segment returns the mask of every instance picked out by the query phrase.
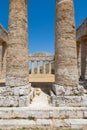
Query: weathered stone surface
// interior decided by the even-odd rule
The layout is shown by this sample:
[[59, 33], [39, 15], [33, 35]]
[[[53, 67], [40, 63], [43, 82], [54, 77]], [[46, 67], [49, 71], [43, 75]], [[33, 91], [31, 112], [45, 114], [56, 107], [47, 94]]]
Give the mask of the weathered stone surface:
[[66, 107], [64, 106], [71, 107], [86, 107], [87, 105], [87, 99], [86, 101], [87, 96], [85, 93], [85, 97], [83, 94], [83, 96], [79, 95], [78, 96], [74, 94], [75, 95], [65, 96], [63, 95], [57, 96], [51, 92], [51, 102], [53, 106], [60, 107]]
[[7, 43], [8, 39], [8, 32], [4, 29], [2, 25], [0, 25], [0, 42], [2, 39], [2, 41]]
[[7, 51], [7, 58], [6, 81], [6, 85], [9, 86], [22, 86], [28, 84], [29, 80], [28, 73], [29, 75], [28, 68], [28, 35], [27, 18], [27, 0], [10, 0], [10, 9], [9, 22], [9, 26], [8, 39], [9, 39]]
[[77, 87], [72, 87], [66, 86], [68, 87], [64, 86], [61, 86], [57, 84], [53, 84], [52, 89], [54, 93], [58, 96], [62, 95], [60, 96], [67, 95], [65, 96], [78, 95], [83, 95], [84, 94], [86, 90], [85, 89], [82, 85], [78, 85]]
[[74, 21], [74, 17], [73, 4], [73, 0], [56, 0], [56, 39], [55, 56], [55, 80], [56, 84], [58, 84], [62, 86], [72, 86], [74, 87], [78, 85], [78, 77], [77, 64], [77, 60], [76, 43], [76, 35]]
[[0, 79], [2, 79], [6, 77], [6, 54], [7, 48], [6, 50], [8, 39], [8, 34], [6, 30], [0, 25]]
[[82, 96], [82, 104], [83, 108], [85, 105], [87, 108], [87, 96]]
[[25, 107], [29, 106], [30, 102], [30, 98], [28, 94], [27, 96], [20, 96], [19, 99], [19, 107]]
[[10, 87], [0, 87], [0, 96], [13, 96], [14, 94], [13, 89]]
[[87, 38], [87, 17], [78, 28], [77, 31], [76, 35], [77, 37], [76, 41], [77, 39], [77, 42], [81, 42], [80, 41], [82, 42], [82, 38], [83, 39]]
[[[31, 84], [27, 84], [29, 85], [23, 86], [17, 87], [19, 86], [15, 87], [10, 87], [4, 86], [6, 87], [0, 87], [0, 106], [3, 107], [7, 107], [12, 106], [16, 107], [14, 106], [19, 107], [17, 106], [21, 107], [24, 107], [29, 106], [30, 100], [30, 95], [29, 97], [30, 91], [32, 92], [32, 95], [35, 95], [33, 94], [34, 92], [33, 90], [33, 92], [30, 90], [30, 88]], [[33, 96], [32, 97], [33, 100]]]
[[86, 119], [87, 119], [87, 111], [84, 111], [83, 118]]
[[3, 48], [2, 50], [3, 47], [0, 41], [0, 76], [1, 78], [2, 70], [2, 54]]
[[[25, 107], [1, 107], [0, 110], [0, 118], [3, 119], [27, 119], [31, 117], [33, 117], [35, 119], [71, 119], [69, 118], [74, 119], [83, 119], [86, 115], [87, 109], [87, 107], [57, 107], [59, 108], [55, 107], [43, 108], [39, 108], [35, 109], [37, 108]], [[85, 116], [84, 115], [85, 113]]]
[[56, 95], [65, 95], [65, 88], [62, 86], [55, 84], [53, 84], [53, 88], [52, 86], [54, 92], [55, 92]]
[[14, 95], [18, 96], [22, 96], [29, 95], [30, 91], [31, 84], [29, 84], [25, 86], [13, 87]]
[[77, 60], [78, 70], [78, 74], [80, 80], [81, 78], [81, 43], [77, 41]]
[[37, 119], [36, 121], [34, 120], [27, 120], [23, 119], [19, 120], [20, 119], [16, 119], [12, 120], [0, 120], [0, 128], [4, 130], [9, 130], [13, 129], [15, 130], [19, 128], [20, 129], [24, 129], [22, 128], [27, 129], [33, 130], [37, 128], [39, 130], [54, 130], [58, 129], [61, 130], [68, 129], [72, 130], [73, 129], [78, 130], [82, 129], [80, 130], [86, 130], [87, 126], [87, 120], [85, 119], [65, 119], [61, 120], [63, 119], [59, 120], [55, 119], [54, 120], [50, 119]]
[[0, 96], [0, 107], [18, 107], [19, 103], [19, 97], [17, 96]]
[[38, 52], [40, 53], [37, 53], [29, 55], [29, 60], [32, 61], [46, 61], [46, 60], [50, 61], [54, 61], [54, 55], [52, 54], [47, 53], [43, 52]]

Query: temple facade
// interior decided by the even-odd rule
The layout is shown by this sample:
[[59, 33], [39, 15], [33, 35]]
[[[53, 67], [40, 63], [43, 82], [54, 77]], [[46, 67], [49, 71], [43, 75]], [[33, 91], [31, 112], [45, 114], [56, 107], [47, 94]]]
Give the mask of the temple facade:
[[[81, 25], [75, 30], [74, 13], [74, 5], [73, 0], [56, 0], [56, 19], [55, 23], [56, 28], [55, 37], [55, 54], [53, 55], [48, 53], [44, 53], [28, 54], [28, 15], [27, 11], [28, 0], [9, 0], [9, 27], [8, 32], [0, 25], [0, 123], [0, 128], [21, 128], [46, 127], [55, 128], [53, 127], [62, 128], [87, 128], [87, 19], [85, 19]], [[36, 84], [40, 82], [46, 82], [45, 86], [46, 90], [44, 90], [43, 84]], [[40, 92], [34, 86], [35, 83], [37, 87], [40, 85]], [[29, 62], [32, 64], [30, 69]], [[35, 104], [39, 101], [40, 104]], [[41, 61], [43, 63], [40, 65]], [[47, 88], [48, 83], [49, 87]], [[33, 100], [34, 104], [32, 105]]]

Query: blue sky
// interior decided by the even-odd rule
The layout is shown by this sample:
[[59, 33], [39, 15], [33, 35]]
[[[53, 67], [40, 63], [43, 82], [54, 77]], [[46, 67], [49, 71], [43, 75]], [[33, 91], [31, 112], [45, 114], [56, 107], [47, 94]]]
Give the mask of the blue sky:
[[[32, 53], [40, 51], [51, 53], [54, 53], [55, 35], [55, 0], [28, 0], [28, 13], [29, 35], [29, 53]], [[74, 0], [75, 10], [75, 18], [76, 28], [78, 27], [87, 16], [87, 0]], [[0, 0], [0, 24], [2, 24], [7, 31], [8, 29], [8, 20], [9, 4], [9, 0]]]

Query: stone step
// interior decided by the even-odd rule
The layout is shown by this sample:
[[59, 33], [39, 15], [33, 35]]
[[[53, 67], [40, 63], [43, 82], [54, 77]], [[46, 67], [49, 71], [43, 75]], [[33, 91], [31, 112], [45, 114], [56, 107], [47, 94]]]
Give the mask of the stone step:
[[3, 107], [1, 108], [0, 109], [0, 119], [27, 119], [31, 118], [40, 119], [71, 119], [69, 118], [76, 119], [87, 119], [87, 107], [74, 107], [76, 108], [72, 107], [51, 107], [41, 108], [25, 107]]
[[48, 127], [53, 128], [58, 128], [56, 129], [61, 128], [74, 128], [75, 130], [78, 129], [78, 130], [81, 129], [87, 130], [87, 119], [65, 119], [61, 120], [55, 119], [36, 119], [38, 120], [32, 119], [27, 119], [29, 120], [23, 119], [14, 119], [10, 120], [0, 120], [0, 129], [5, 130], [3, 129], [7, 130], [10, 129], [14, 129], [14, 130], [18, 128], [24, 129], [25, 127], [25, 129], [30, 128], [32, 128], [32, 129], [33, 130], [33, 128], [50, 128]]
[[52, 94], [51, 98], [51, 102], [53, 106], [60, 107], [65, 107], [63, 106], [72, 107], [87, 107], [87, 94], [86, 94], [82, 96], [53, 96]]

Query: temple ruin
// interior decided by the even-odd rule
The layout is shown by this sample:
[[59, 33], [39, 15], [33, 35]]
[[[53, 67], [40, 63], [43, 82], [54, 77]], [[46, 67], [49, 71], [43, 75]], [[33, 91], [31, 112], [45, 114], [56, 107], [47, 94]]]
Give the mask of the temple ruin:
[[[39, 127], [74, 128], [87, 128], [87, 69], [87, 47], [86, 43], [87, 39], [87, 20], [86, 18], [80, 26], [79, 26], [77, 30], [75, 29], [74, 16], [74, 7], [73, 0], [56, 0], [56, 26], [55, 49], [55, 55], [47, 53], [39, 52], [35, 54], [28, 54], [28, 35], [27, 4], [28, 0], [9, 0], [9, 28], [8, 33], [0, 24], [0, 128], [4, 129], [5, 128], [30, 128]], [[32, 105], [33, 101], [37, 102], [34, 97], [43, 98], [40, 100], [45, 100], [35, 88], [36, 86], [45, 87], [45, 92], [49, 95], [45, 97], [47, 101], [47, 107], [43, 101], [40, 107], [40, 103], [36, 106]], [[37, 67], [35, 64], [36, 61]], [[29, 65], [30, 62], [31, 68]], [[42, 85], [44, 82], [44, 86]]]

